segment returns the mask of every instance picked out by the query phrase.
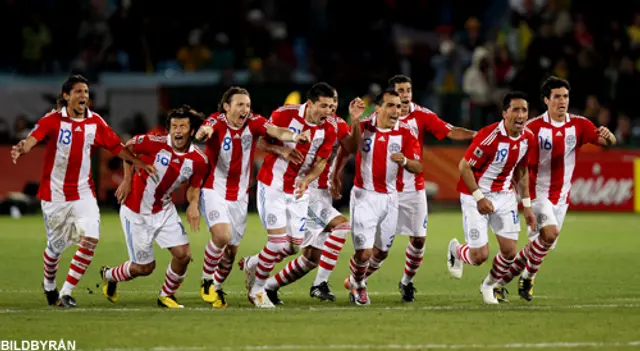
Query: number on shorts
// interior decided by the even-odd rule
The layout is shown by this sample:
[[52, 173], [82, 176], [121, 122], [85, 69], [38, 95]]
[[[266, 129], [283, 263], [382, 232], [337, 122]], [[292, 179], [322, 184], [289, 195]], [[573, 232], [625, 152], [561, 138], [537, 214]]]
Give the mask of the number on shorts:
[[157, 155], [156, 163], [157, 162], [164, 166], [168, 166], [170, 161], [168, 160], [170, 159], [161, 155]]
[[301, 225], [299, 230], [300, 232], [304, 232], [306, 228], [305, 229], [306, 223], [306, 218], [301, 218]]
[[371, 150], [372, 139], [370, 138], [365, 138], [363, 142], [364, 142], [364, 144], [362, 150], [364, 152], [370, 152]]
[[548, 138], [544, 138], [541, 136], [539, 136], [539, 138], [540, 148], [544, 150], [550, 150], [552, 149], [552, 145], [549, 139]]
[[511, 212], [514, 223], [514, 224], [518, 224], [519, 222], [519, 218], [518, 213], [514, 210], [509, 211]]
[[59, 139], [58, 141], [63, 144], [65, 145], [69, 145], [71, 142], [71, 130], [67, 129], [60, 129]]
[[223, 140], [223, 150], [225, 151], [229, 151], [231, 149], [231, 145], [232, 139], [229, 137], [225, 137]]
[[507, 157], [508, 151], [507, 149], [499, 149], [496, 153], [496, 157], [495, 162], [501, 163], [505, 161], [506, 157]]

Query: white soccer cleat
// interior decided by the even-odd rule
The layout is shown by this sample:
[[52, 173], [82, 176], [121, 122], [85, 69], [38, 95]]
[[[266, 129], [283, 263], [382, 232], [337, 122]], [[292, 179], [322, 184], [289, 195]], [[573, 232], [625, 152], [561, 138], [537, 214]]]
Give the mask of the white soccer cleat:
[[245, 285], [246, 289], [250, 292], [252, 289], [253, 285], [255, 281], [255, 273], [257, 266], [254, 266], [252, 269], [249, 264], [250, 259], [254, 256], [247, 256], [242, 258], [241, 258], [239, 262], [238, 263], [240, 270], [244, 271], [245, 273]]
[[250, 293], [248, 296], [249, 300], [258, 308], [263, 308], [268, 309], [275, 308], [275, 305], [271, 302], [266, 293], [264, 290], [262, 290], [256, 293]]
[[496, 297], [494, 291], [494, 287], [489, 285], [485, 285], [483, 282], [480, 287], [480, 291], [483, 297], [484, 302], [487, 304], [499, 304], [499, 302]]
[[447, 266], [450, 274], [453, 278], [460, 279], [463, 274], [463, 262], [454, 255], [456, 247], [460, 245], [458, 239], [454, 238], [449, 241], [447, 256]]

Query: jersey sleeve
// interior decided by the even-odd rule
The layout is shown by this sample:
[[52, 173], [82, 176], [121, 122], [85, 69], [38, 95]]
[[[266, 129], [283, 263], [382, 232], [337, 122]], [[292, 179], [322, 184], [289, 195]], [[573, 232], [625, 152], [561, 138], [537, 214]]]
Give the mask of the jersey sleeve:
[[343, 120], [339, 120], [337, 124], [337, 140], [341, 141], [343, 139], [349, 135], [350, 131], [350, 126]]
[[579, 143], [579, 147], [585, 144], [598, 144], [599, 136], [597, 131], [597, 127], [589, 120], [585, 118], [580, 118], [580, 123], [581, 135]]
[[217, 114], [213, 114], [206, 118], [205, 120], [202, 124], [202, 126], [214, 127], [215, 130], [215, 127], [218, 123], [217, 118]]
[[268, 122], [278, 127], [288, 128], [289, 122], [288, 118], [286, 118], [286, 114], [288, 110], [281, 111], [279, 110], [275, 110], [271, 115], [269, 120]]
[[200, 188], [208, 174], [209, 169], [207, 160], [203, 159], [195, 163], [194, 172], [189, 181], [189, 187]]
[[56, 130], [56, 123], [55, 118], [48, 114], [41, 118], [36, 124], [29, 134], [31, 136], [35, 138], [39, 143], [48, 136], [53, 134]]
[[98, 134], [96, 137], [96, 144], [99, 146], [109, 150], [112, 154], [117, 156], [121, 151], [124, 146], [120, 138], [116, 134], [111, 127], [102, 121], [99, 123]]
[[259, 115], [253, 115], [248, 122], [248, 126], [250, 130], [253, 135], [266, 136], [267, 134], [267, 128], [269, 124], [269, 122], [263, 116]]
[[166, 144], [167, 140], [167, 136], [162, 136], [150, 135], [140, 135], [136, 136], [132, 139], [133, 141], [131, 144], [133, 152], [137, 154], [152, 154], [158, 151], [160, 145]]
[[325, 128], [325, 137], [323, 143], [320, 147], [316, 153], [316, 156], [327, 159], [331, 154], [334, 145], [336, 141], [336, 133], [335, 129], [331, 126]]
[[421, 155], [420, 144], [418, 140], [414, 134], [408, 129], [404, 129], [403, 141], [403, 145], [402, 150], [404, 156], [409, 159], [416, 160], [421, 160]]
[[478, 168], [482, 165], [491, 157], [490, 153], [491, 151], [490, 147], [491, 143], [484, 143], [488, 136], [486, 130], [487, 129], [482, 129], [476, 136], [473, 140], [471, 144], [468, 148], [465, 153], [464, 158], [473, 168]]
[[422, 113], [423, 117], [421, 119], [422, 125], [422, 129], [427, 131], [434, 135], [438, 140], [442, 140], [448, 135], [452, 128], [452, 126], [441, 119], [434, 113]]

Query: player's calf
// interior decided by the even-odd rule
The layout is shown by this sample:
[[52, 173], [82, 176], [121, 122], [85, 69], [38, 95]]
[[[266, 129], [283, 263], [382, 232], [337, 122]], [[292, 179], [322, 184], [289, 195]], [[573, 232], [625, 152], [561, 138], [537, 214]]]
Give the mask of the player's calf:
[[75, 307], [76, 305], [75, 300], [70, 296], [74, 288], [75, 288], [86, 271], [92, 260], [94, 255], [95, 249], [98, 243], [98, 238], [83, 236], [80, 242], [80, 246], [77, 250], [72, 259], [68, 275], [64, 284], [60, 292], [60, 298], [58, 301], [57, 305], [61, 307]]

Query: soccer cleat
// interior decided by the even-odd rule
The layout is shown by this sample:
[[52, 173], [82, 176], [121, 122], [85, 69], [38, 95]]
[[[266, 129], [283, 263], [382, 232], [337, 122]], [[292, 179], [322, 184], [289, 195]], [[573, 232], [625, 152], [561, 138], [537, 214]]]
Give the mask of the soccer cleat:
[[520, 296], [524, 299], [530, 302], [533, 298], [533, 293], [534, 279], [527, 278], [523, 278], [522, 275], [519, 280], [519, 285], [518, 292]]
[[408, 283], [410, 284], [405, 285], [401, 282], [399, 283], [399, 287], [402, 297], [402, 301], [405, 302], [413, 302], [415, 299], [415, 294], [416, 290], [412, 282]]
[[157, 302], [158, 306], [165, 308], [176, 309], [180, 309], [184, 308], [184, 306], [178, 303], [174, 295], [169, 295], [171, 296], [159, 296]]
[[355, 304], [360, 306], [365, 305], [370, 305], [371, 301], [368, 296], [367, 290], [366, 286], [362, 288], [355, 289], [350, 293], [349, 298], [350, 296], [350, 301]]
[[499, 302], [497, 298], [496, 297], [493, 286], [488, 286], [483, 283], [480, 287], [480, 291], [482, 295], [483, 299], [486, 304], [499, 304]]
[[47, 300], [47, 302], [49, 306], [55, 306], [59, 298], [59, 293], [56, 287], [56, 289], [49, 291], [48, 291], [44, 289], [44, 283], [43, 286], [43, 290]]
[[201, 286], [200, 293], [201, 297], [205, 302], [210, 303], [214, 303], [215, 300], [216, 302], [217, 297], [214, 289], [212, 289], [213, 284], [213, 280], [211, 279], [203, 279], [201, 282]]
[[269, 299], [265, 291], [263, 290], [259, 292], [254, 294], [249, 293], [248, 297], [249, 301], [259, 308], [264, 308], [266, 309], [275, 308], [275, 306]]
[[103, 294], [111, 303], [115, 303], [118, 301], [117, 286], [117, 282], [111, 282], [106, 279], [106, 271], [111, 268], [105, 265], [100, 268], [100, 275], [104, 283], [102, 290], [103, 290]]
[[284, 303], [278, 296], [278, 290], [273, 290], [265, 289], [266, 295], [273, 305], [283, 305]]
[[255, 268], [251, 269], [247, 266], [248, 260], [249, 260], [251, 256], [246, 256], [248, 257], [244, 257], [239, 260], [238, 265], [240, 269], [241, 270], [245, 272], [245, 284], [247, 291], [251, 291], [252, 288], [255, 281]]
[[463, 262], [455, 257], [454, 252], [456, 247], [460, 245], [458, 239], [454, 238], [449, 241], [447, 256], [447, 265], [450, 275], [454, 278], [461, 279], [463, 272]]
[[73, 308], [77, 307], [75, 299], [72, 296], [68, 295], [64, 295], [60, 296], [56, 303], [56, 306], [64, 308]]
[[493, 288], [494, 294], [499, 303], [505, 303], [509, 302], [509, 301], [506, 296], [509, 292], [508, 291], [505, 287], [500, 286], [496, 286]]
[[332, 292], [327, 282], [323, 282], [316, 286], [312, 286], [310, 290], [310, 295], [312, 298], [316, 298], [323, 301], [335, 301], [336, 297]]
[[212, 303], [212, 308], [222, 309], [227, 307], [227, 304], [224, 296], [227, 294], [221, 289], [219, 289], [214, 292], [215, 299]]

